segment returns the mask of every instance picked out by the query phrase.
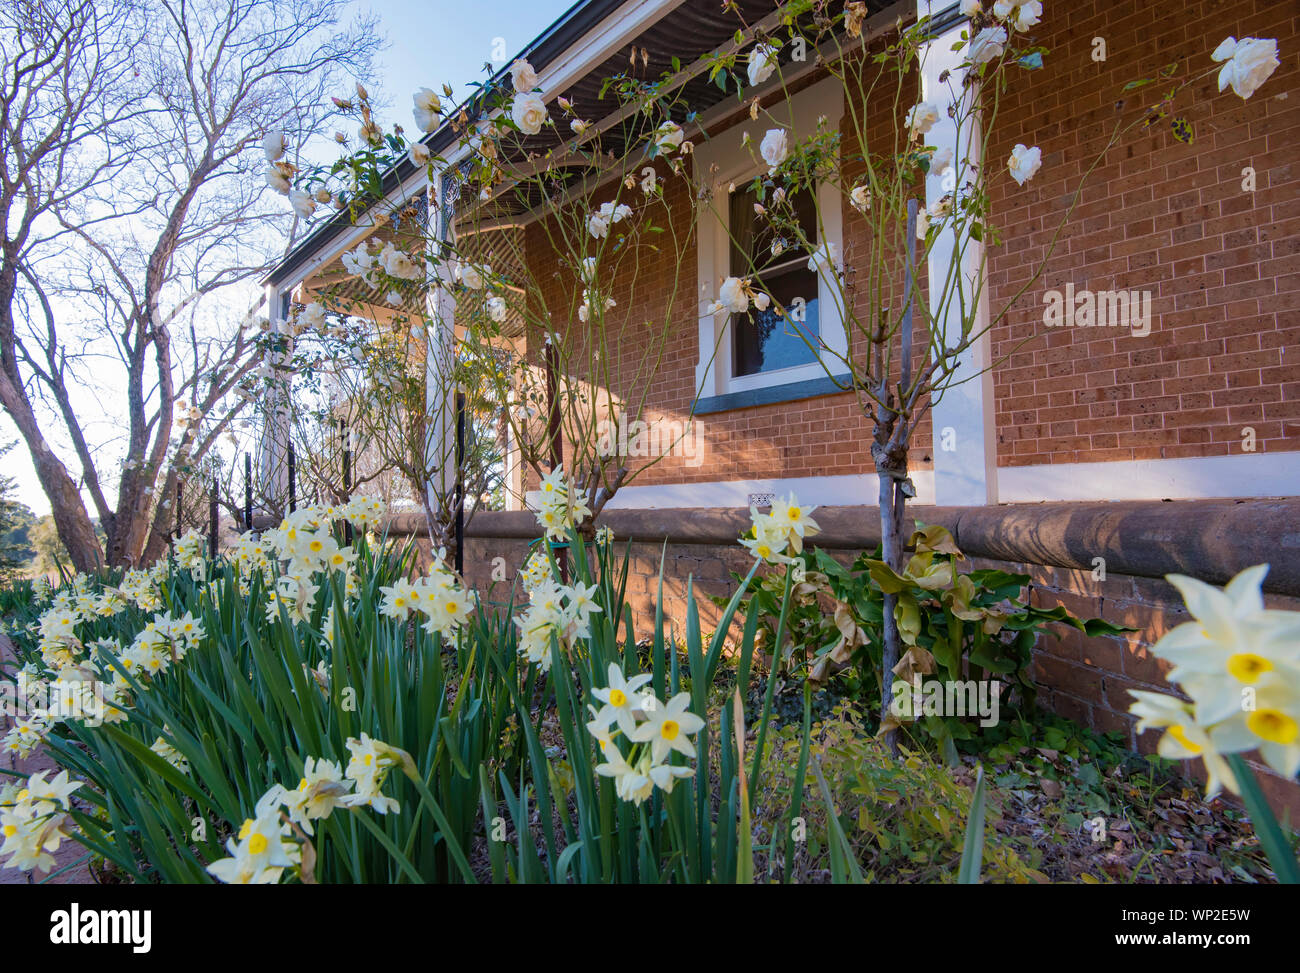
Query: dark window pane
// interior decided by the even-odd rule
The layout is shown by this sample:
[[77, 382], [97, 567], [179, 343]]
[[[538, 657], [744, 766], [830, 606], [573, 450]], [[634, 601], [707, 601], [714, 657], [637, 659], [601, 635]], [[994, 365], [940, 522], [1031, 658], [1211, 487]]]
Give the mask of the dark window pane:
[[[773, 255], [772, 246], [778, 235], [767, 221], [758, 219], [754, 211], [755, 194], [749, 189], [734, 192], [729, 203], [732, 240], [730, 274], [737, 277], [754, 277], [755, 289], [769, 293], [774, 301], [764, 313], [752, 308], [746, 315], [732, 315], [733, 353], [733, 375], [741, 376], [813, 363], [817, 356], [800, 335], [807, 335], [815, 346], [818, 327], [818, 283], [816, 275], [807, 269], [807, 250], [792, 240], [782, 240], [783, 251]], [[806, 237], [815, 244], [817, 239], [815, 203], [811, 192], [804, 190], [793, 197], [794, 212]], [[787, 314], [778, 313], [778, 304], [785, 307]]]
[[[760, 312], [752, 308], [747, 315], [732, 315], [734, 375], [740, 376], [816, 362], [816, 355], [801, 335], [807, 336], [815, 346], [819, 329], [819, 313], [816, 275], [801, 261], [796, 267], [768, 276], [764, 281], [764, 289], [772, 295], [773, 301], [766, 311]], [[777, 310], [778, 303], [786, 308], [787, 315], [780, 315]], [[793, 320], [801, 312], [805, 320]]]
[[[768, 220], [758, 218], [754, 210], [757, 195], [750, 189], [738, 190], [730, 195], [729, 218], [732, 240], [730, 260], [730, 274], [739, 277], [752, 276], [755, 267], [760, 273], [767, 267], [783, 264], [802, 254], [806, 256], [809, 251], [790, 236], [782, 236]], [[815, 244], [817, 233], [815, 202], [811, 191], [803, 190], [792, 196], [794, 214], [805, 237]], [[773, 254], [773, 245], [779, 240], [781, 253]]]

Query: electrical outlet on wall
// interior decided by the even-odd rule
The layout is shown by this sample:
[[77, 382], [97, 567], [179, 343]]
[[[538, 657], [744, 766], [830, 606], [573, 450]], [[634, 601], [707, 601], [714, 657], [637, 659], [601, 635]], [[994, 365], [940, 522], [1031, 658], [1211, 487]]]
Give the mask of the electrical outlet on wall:
[[748, 505], [756, 507], [765, 507], [769, 508], [774, 504], [775, 498], [775, 493], [750, 493], [748, 496]]

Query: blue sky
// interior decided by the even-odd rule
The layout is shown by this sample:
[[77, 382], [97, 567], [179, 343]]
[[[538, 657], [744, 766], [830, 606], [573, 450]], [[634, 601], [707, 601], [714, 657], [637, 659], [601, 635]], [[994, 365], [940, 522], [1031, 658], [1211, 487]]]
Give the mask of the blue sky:
[[438, 90], [445, 80], [457, 88], [458, 97], [468, 93], [467, 82], [484, 79], [483, 65], [504, 50], [504, 57], [493, 65], [499, 69], [570, 7], [574, 0], [490, 0], [357, 0], [356, 8], [378, 14], [391, 45], [381, 60], [380, 88], [392, 103], [391, 120], [410, 126], [411, 93], [422, 86]]
[[[356, 11], [376, 13], [390, 46], [380, 57], [374, 93], [389, 104], [380, 114], [381, 124], [401, 123], [412, 132], [411, 94], [421, 86], [440, 90], [444, 81], [456, 88], [457, 100], [470, 93], [469, 82], [484, 80], [484, 63], [497, 58], [492, 67], [501, 68], [572, 5], [571, 0], [355, 0]], [[40, 516], [51, 510], [32, 468], [26, 447], [21, 442], [6, 458], [4, 473], [16, 479], [16, 497]], [[16, 429], [0, 410], [0, 443], [19, 439]], [[81, 473], [69, 452], [60, 452], [75, 480]], [[83, 402], [92, 413], [92, 398], [73, 390], [74, 401]], [[56, 444], [65, 438], [58, 427], [48, 427]], [[100, 469], [112, 481], [115, 469]]]

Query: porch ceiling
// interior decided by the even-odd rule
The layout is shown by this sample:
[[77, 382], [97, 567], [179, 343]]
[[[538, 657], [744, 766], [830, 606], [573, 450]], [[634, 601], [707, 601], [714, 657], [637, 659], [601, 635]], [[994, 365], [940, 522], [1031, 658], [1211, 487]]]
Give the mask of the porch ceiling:
[[[685, 0], [590, 69], [561, 93], [575, 102], [580, 115], [600, 128], [600, 147], [621, 156], [625, 152], [636, 127], [634, 116], [603, 126], [620, 113], [620, 106], [611, 93], [601, 100], [601, 88], [606, 78], [623, 75], [643, 82], [673, 84], [695, 113], [702, 113], [737, 95], [733, 83], [725, 93], [709, 80], [707, 70], [690, 73], [698, 60], [720, 49], [729, 49], [742, 22], [753, 27], [774, 14], [777, 0], [733, 0], [738, 15], [717, 0]], [[564, 195], [565, 191], [584, 176], [582, 172], [559, 168], [547, 187], [530, 183], [526, 190], [503, 193], [486, 204], [475, 204], [477, 222], [510, 221]], [[521, 52], [541, 71], [580, 36], [569, 29], [590, 12], [589, 24], [618, 8], [607, 0], [593, 0], [575, 7], [551, 29]], [[283, 284], [306, 260], [351, 226], [345, 213], [318, 228], [267, 277], [268, 283]], [[528, 150], [543, 158], [549, 152], [560, 157], [584, 140], [570, 137], [566, 126], [548, 129], [529, 139]], [[447, 151], [454, 136], [446, 125], [424, 140], [436, 151]], [[403, 161], [385, 179], [396, 186], [416, 173], [409, 162]], [[869, 16], [891, 7], [891, 0], [865, 0]], [[683, 72], [665, 83], [661, 79], [672, 71], [673, 57], [677, 56]], [[503, 68], [493, 83], [509, 85], [509, 72]], [[634, 46], [638, 53], [634, 65], [629, 57]], [[476, 114], [472, 103], [465, 106], [467, 113]], [[775, 18], [768, 26], [775, 33]]]

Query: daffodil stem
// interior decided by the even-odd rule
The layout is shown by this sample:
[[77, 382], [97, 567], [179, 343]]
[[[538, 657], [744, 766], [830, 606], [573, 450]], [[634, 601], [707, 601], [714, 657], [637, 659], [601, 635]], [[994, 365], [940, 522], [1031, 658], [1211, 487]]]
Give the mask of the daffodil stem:
[[1267, 802], [1253, 772], [1240, 754], [1233, 753], [1225, 756], [1239, 787], [1242, 799], [1250, 816], [1257, 836], [1272, 866], [1280, 884], [1300, 884], [1300, 862], [1292, 852], [1286, 836]]

